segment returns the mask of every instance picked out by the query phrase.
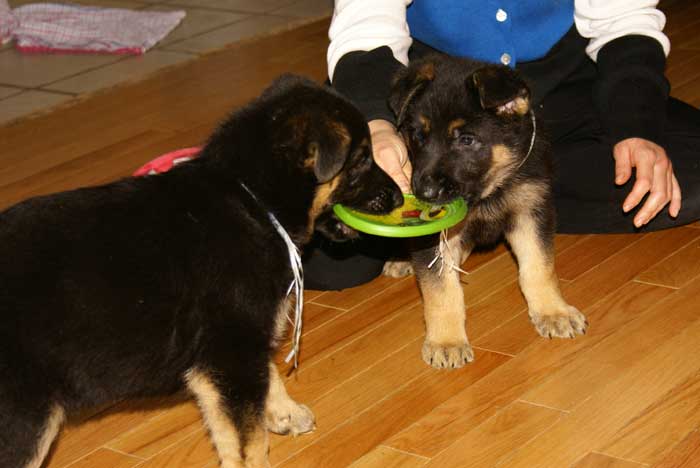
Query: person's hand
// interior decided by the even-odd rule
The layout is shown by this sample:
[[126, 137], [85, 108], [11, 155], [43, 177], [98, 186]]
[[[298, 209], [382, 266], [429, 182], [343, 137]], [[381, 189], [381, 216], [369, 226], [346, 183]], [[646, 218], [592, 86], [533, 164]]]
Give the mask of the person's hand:
[[408, 157], [408, 152], [403, 140], [396, 130], [393, 124], [388, 121], [380, 119], [376, 119], [369, 122], [373, 155], [375, 161], [397, 184], [404, 193], [410, 193], [411, 187], [411, 166]]
[[664, 149], [651, 141], [639, 138], [628, 138], [617, 143], [613, 149], [613, 156], [615, 160], [615, 183], [619, 185], [625, 184], [631, 177], [633, 167], [636, 168], [635, 182], [629, 194], [623, 202], [623, 210], [627, 212], [636, 207], [647, 193], [650, 193], [641, 209], [636, 214], [633, 221], [636, 227], [640, 227], [646, 224], [658, 214], [669, 203], [668, 213], [673, 217], [677, 216], [681, 207], [681, 190], [673, 171], [672, 164]]

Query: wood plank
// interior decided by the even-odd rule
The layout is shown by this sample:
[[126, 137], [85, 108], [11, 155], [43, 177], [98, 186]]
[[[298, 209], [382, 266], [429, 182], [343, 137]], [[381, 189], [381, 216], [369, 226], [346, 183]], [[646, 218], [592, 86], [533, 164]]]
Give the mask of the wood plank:
[[390, 287], [395, 285], [404, 280], [409, 280], [409, 278], [397, 279], [381, 275], [370, 282], [363, 285], [338, 291], [329, 291], [314, 301], [315, 303], [329, 307], [333, 307], [348, 310], [358, 306]]
[[[698, 238], [697, 230], [686, 228], [678, 228], [673, 230], [660, 231], [644, 235], [617, 253], [580, 276], [573, 282], [561, 284], [562, 294], [567, 301], [585, 313], [586, 309], [602, 298], [613, 293], [627, 282], [633, 279], [641, 272]], [[480, 347], [512, 355], [516, 355], [536, 340], [540, 339], [526, 317], [516, 317], [492, 333], [473, 343]], [[589, 319], [590, 326], [594, 327], [595, 323]]]
[[194, 432], [203, 430], [199, 409], [194, 402], [189, 401], [168, 409], [167, 411], [136, 426], [130, 431], [106, 443], [105, 447], [130, 455], [145, 459], [149, 458], [166, 448], [175, 444], [185, 439]]
[[463, 436], [455, 440], [452, 445], [431, 460], [426, 466], [437, 468], [479, 468], [489, 466], [496, 466], [509, 454], [536, 435], [546, 430], [561, 418], [566, 416], [562, 412], [552, 409], [516, 401], [497, 413], [492, 417]]
[[14, 181], [6, 177], [0, 187], [0, 201], [3, 207], [33, 196], [104, 183], [130, 174], [133, 169], [149, 160], [143, 153], [152, 149], [151, 158], [161, 154], [155, 149], [161, 144], [164, 149], [168, 143], [161, 143], [170, 139], [172, 134], [148, 130], [97, 150], [75, 156], [63, 162], [57, 163], [43, 169], [29, 168], [32, 172], [23, 174], [18, 170], [12, 174], [17, 177]]
[[107, 410], [88, 420], [80, 422], [80, 424], [67, 426], [59, 435], [46, 464], [46, 468], [60, 468], [81, 458], [110, 441], [126, 433], [137, 426], [162, 413], [164, 408], [158, 407], [148, 410], [142, 410], [130, 403], [123, 403]]
[[[537, 340], [517, 356], [480, 382], [447, 400], [432, 412], [389, 440], [385, 445], [432, 458], [472, 428], [482, 423], [500, 409], [520, 398], [527, 392], [548, 379], [553, 373], [578, 357], [584, 351], [592, 347], [623, 324], [635, 317], [619, 312], [627, 302], [642, 294], [643, 288], [653, 288], [669, 295], [671, 290], [634, 283], [630, 283], [616, 296], [607, 297], [588, 311], [591, 322], [596, 324], [586, 336], [571, 340]], [[643, 301], [640, 305], [643, 311], [645, 305]]]
[[[404, 278], [385, 290], [383, 294], [376, 296], [347, 312], [339, 314], [336, 318], [318, 327], [307, 330], [303, 329], [300, 357], [300, 370], [309, 367], [323, 356], [330, 354], [352, 342], [376, 327], [390, 319], [392, 315], [408, 307], [413, 307], [420, 303], [419, 293], [412, 278]], [[285, 341], [278, 356], [285, 356], [289, 349], [290, 343]], [[282, 362], [277, 362], [283, 367]]]
[[[566, 418], [553, 426], [550, 430], [528, 443], [505, 463], [510, 467], [555, 467], [568, 466], [589, 452], [610, 441], [619, 430], [640, 413], [640, 409], [652, 404], [673, 388], [700, 370], [700, 362], [693, 359], [673, 360], [679, 351], [688, 356], [693, 356], [700, 352], [700, 318], [676, 336], [667, 341], [622, 372], [619, 377], [598, 390]], [[700, 281], [693, 290], [694, 295], [675, 294], [675, 299], [668, 304], [683, 307], [682, 303], [684, 299], [687, 307], [689, 297], [697, 297]], [[654, 385], [648, 385], [649, 376], [653, 376]], [[664, 366], [659, 366], [659, 362], [665, 362]]]
[[305, 289], [304, 292], [304, 298], [305, 302], [311, 302], [326, 293], [326, 291], [322, 291], [309, 289]]
[[633, 458], [637, 461], [649, 464], [653, 464], [661, 460], [672, 451], [675, 446], [683, 440], [686, 436], [700, 425], [700, 375], [695, 375], [673, 389], [661, 399], [647, 408], [636, 418], [618, 432], [610, 442], [598, 451], [615, 457], [628, 459]]
[[693, 468], [697, 466], [698, 459], [700, 459], [700, 431], [696, 430], [691, 433], [671, 451], [671, 453], [660, 462], [653, 467], [655, 468]]
[[556, 270], [560, 278], [567, 280], [574, 280], [592, 268], [639, 239], [639, 235], [631, 234], [611, 234], [607, 235], [594, 235], [588, 236], [569, 249], [557, 255], [556, 260]]
[[158, 453], [141, 464], [137, 465], [140, 468], [202, 468], [206, 465], [217, 461], [218, 458], [206, 430], [200, 430], [193, 433], [184, 439]]
[[132, 468], [134, 467], [143, 461], [142, 459], [103, 448], [100, 448], [74, 463], [70, 465], [70, 468]]
[[633, 461], [624, 460], [597, 453], [591, 452], [571, 467], [574, 468], [641, 468], [647, 466]]
[[[669, 294], [664, 288], [650, 286], [646, 289], [630, 286], [628, 291], [637, 290], [637, 295], [625, 295], [625, 299], [616, 303], [616, 313], [625, 315], [631, 319], [612, 330], [595, 346], [580, 354], [577, 359], [551, 375], [548, 380], [522, 397], [524, 401], [565, 410], [571, 410], [588, 398], [597, 389], [618, 376], [622, 372], [690, 325], [699, 317], [694, 307], [684, 307], [685, 294]], [[694, 290], [700, 292], [700, 280]]]
[[[406, 343], [423, 336], [424, 332], [423, 322], [420, 312], [419, 304], [401, 308], [378, 326], [360, 335], [354, 340], [341, 347], [334, 347], [333, 352], [327, 352], [314, 363], [302, 362], [297, 372], [293, 373], [286, 381], [287, 388], [291, 396], [301, 402], [310, 402], [334, 388], [395, 351], [402, 348]], [[420, 354], [415, 358], [420, 361]]]
[[509, 252], [504, 252], [491, 260], [466, 274], [461, 274], [460, 279], [465, 295], [465, 302], [469, 305], [477, 302], [498, 290], [517, 280], [517, 266]]
[[308, 334], [317, 329], [328, 324], [339, 317], [346, 313], [346, 311], [317, 304], [312, 302], [309, 302], [304, 305], [303, 316], [303, 323], [302, 334]]
[[416, 468], [424, 466], [428, 460], [409, 453], [401, 452], [395, 450], [384, 446], [379, 446], [349, 466], [351, 468]]
[[636, 280], [669, 287], [674, 288], [680, 288], [699, 275], [700, 275], [700, 241], [696, 240], [639, 274], [636, 278]]
[[[313, 401], [306, 401], [315, 414], [317, 430], [312, 433], [297, 437], [289, 437], [273, 435], [271, 441], [271, 459], [274, 463], [288, 458], [295, 453], [317, 441], [338, 427], [346, 423], [381, 400], [396, 392], [400, 386], [431, 370], [419, 357], [423, 339], [419, 337], [395, 352], [388, 354], [382, 359], [349, 379], [342, 381], [338, 379], [334, 388]], [[291, 384], [290, 391], [296, 392]]]
[[281, 467], [316, 467], [331, 463], [335, 466], [347, 465], [372, 450], [372, 448], [429, 412], [443, 401], [478, 381], [508, 360], [506, 356], [490, 353], [481, 353], [480, 358], [471, 365], [457, 370], [437, 370], [429, 369], [417, 378], [403, 385], [394, 393], [349, 421], [337, 429], [325, 434], [315, 443], [299, 452], [280, 464]]

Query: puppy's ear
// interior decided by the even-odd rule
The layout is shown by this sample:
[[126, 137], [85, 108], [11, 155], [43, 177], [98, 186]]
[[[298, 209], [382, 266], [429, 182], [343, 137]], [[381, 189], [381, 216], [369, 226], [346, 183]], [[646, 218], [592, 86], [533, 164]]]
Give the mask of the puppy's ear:
[[347, 128], [342, 124], [338, 122], [326, 122], [325, 128], [322, 134], [317, 135], [307, 146], [307, 161], [312, 167], [317, 180], [321, 183], [328, 182], [341, 171], [347, 160], [350, 150], [351, 137]]
[[403, 123], [412, 100], [420, 94], [435, 77], [435, 64], [431, 61], [421, 62], [408, 67], [401, 71], [396, 77], [392, 86], [389, 101], [389, 105], [397, 118], [396, 125], [398, 128]]
[[478, 94], [482, 108], [496, 111], [498, 114], [509, 115], [524, 115], [530, 111], [529, 92], [528, 87], [515, 71], [508, 67], [497, 65], [489, 65], [475, 71], [468, 81], [468, 85], [474, 88]]

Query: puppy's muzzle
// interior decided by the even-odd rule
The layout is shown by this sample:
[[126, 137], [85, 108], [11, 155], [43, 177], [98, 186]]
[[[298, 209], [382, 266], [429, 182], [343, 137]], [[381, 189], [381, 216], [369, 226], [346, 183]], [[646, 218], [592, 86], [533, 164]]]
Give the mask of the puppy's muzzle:
[[459, 194], [456, 186], [449, 178], [442, 176], [425, 175], [414, 181], [414, 193], [418, 199], [428, 202], [437, 203], [446, 202], [458, 196]]

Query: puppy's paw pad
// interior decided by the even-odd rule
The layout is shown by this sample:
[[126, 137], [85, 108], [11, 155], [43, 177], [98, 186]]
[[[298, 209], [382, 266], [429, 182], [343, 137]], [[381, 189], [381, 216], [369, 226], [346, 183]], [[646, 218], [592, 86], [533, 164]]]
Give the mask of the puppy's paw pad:
[[465, 364], [474, 360], [474, 356], [473, 351], [469, 343], [446, 345], [437, 344], [430, 341], [425, 341], [422, 350], [422, 357], [425, 362], [435, 368], [458, 368], [464, 366]]
[[382, 273], [386, 276], [395, 278], [399, 278], [411, 275], [414, 273], [413, 267], [409, 261], [390, 260], [390, 261], [385, 262]]
[[531, 315], [531, 320], [540, 335], [547, 338], [573, 338], [577, 335], [585, 335], [588, 324], [585, 315], [572, 306], [567, 306], [566, 309], [550, 314], [535, 314]]
[[266, 416], [268, 429], [272, 432], [282, 435], [290, 434], [294, 436], [310, 432], [315, 429], [315, 417], [312, 411], [305, 405], [290, 401], [289, 403], [268, 411]]

